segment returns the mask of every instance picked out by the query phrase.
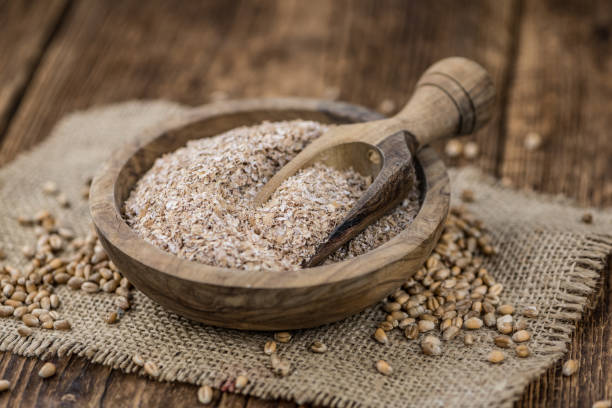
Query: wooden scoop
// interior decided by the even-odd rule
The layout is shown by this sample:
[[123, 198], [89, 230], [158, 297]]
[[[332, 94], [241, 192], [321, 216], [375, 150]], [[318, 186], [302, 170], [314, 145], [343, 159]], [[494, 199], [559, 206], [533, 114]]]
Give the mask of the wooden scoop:
[[410, 170], [416, 149], [435, 140], [473, 133], [490, 119], [493, 109], [495, 90], [489, 75], [479, 64], [465, 58], [453, 57], [438, 61], [426, 71], [418, 82], [414, 93], [405, 107], [392, 118], [362, 123], [336, 126], [314, 141], [282, 168], [264, 186], [255, 198], [256, 206], [265, 203], [282, 182], [293, 175], [299, 170], [319, 161], [338, 169], [352, 168], [362, 174], [373, 177], [373, 182], [343, 220], [317, 249], [313, 257], [304, 263], [305, 267], [317, 266], [332, 253], [401, 202], [411, 188]]

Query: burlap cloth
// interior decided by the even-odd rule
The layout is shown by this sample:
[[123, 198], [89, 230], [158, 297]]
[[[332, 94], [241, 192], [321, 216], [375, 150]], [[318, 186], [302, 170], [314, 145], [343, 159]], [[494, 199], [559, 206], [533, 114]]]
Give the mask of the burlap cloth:
[[[107, 325], [102, 320], [113, 308], [112, 297], [103, 293], [91, 295], [61, 287], [58, 292], [63, 302], [58, 311], [72, 322], [73, 330], [66, 332], [37, 330], [25, 340], [16, 334], [18, 322], [12, 319], [0, 319], [0, 349], [28, 356], [48, 357], [54, 353], [61, 355], [76, 354], [127, 372], [142, 372], [130, 359], [136, 353], [157, 362], [161, 368], [160, 380], [208, 384], [218, 387], [229, 377], [246, 372], [251, 381], [242, 393], [268, 398], [279, 398], [330, 406], [510, 406], [529, 382], [562, 356], [575, 325], [596, 288], [612, 245], [612, 213], [593, 210], [594, 225], [579, 222], [583, 211], [553, 198], [504, 190], [472, 168], [451, 172], [454, 192], [468, 187], [475, 191], [476, 201], [469, 206], [483, 219], [494, 237], [500, 252], [485, 265], [505, 287], [503, 299], [516, 305], [537, 304], [541, 317], [530, 322], [532, 357], [518, 360], [510, 351], [504, 364], [494, 366], [485, 360], [492, 347], [492, 331], [487, 329], [476, 332], [476, 344], [468, 349], [459, 338], [444, 344], [444, 354], [439, 357], [424, 357], [416, 342], [406, 340], [400, 331], [391, 332], [391, 346], [382, 346], [371, 338], [373, 330], [384, 315], [378, 306], [341, 322], [316, 329], [295, 332], [292, 342], [280, 346], [280, 354], [291, 361], [295, 369], [287, 378], [276, 378], [269, 369], [269, 357], [262, 353], [263, 344], [272, 336], [268, 333], [231, 331], [194, 323], [166, 311], [140, 293], [136, 293], [133, 308], [117, 325]], [[125, 103], [72, 114], [60, 122], [46, 141], [0, 170], [0, 244], [8, 254], [10, 263], [18, 265], [21, 257], [15, 249], [34, 240], [33, 231], [19, 227], [15, 219], [18, 214], [32, 214], [42, 208], [51, 209], [63, 222], [84, 233], [88, 230], [89, 218], [87, 203], [79, 197], [84, 181], [114, 149], [144, 128], [189, 109], [167, 101]], [[73, 203], [70, 209], [59, 209], [54, 198], [41, 194], [41, 184], [47, 180], [55, 180]], [[393, 376], [385, 377], [375, 371], [374, 362], [385, 358], [394, 368]], [[308, 352], [308, 346], [316, 338], [329, 346], [329, 352], [321, 355]]]

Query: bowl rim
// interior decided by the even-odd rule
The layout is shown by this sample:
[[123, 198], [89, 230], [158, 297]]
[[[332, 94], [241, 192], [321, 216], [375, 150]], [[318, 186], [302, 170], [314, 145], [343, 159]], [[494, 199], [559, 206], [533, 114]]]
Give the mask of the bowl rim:
[[[116, 206], [116, 182], [122, 170], [133, 155], [169, 131], [220, 116], [266, 110], [285, 111], [305, 110], [322, 112], [333, 118], [357, 121], [380, 119], [384, 116], [363, 107], [343, 102], [304, 98], [260, 98], [222, 101], [193, 108], [139, 134], [130, 141], [117, 149], [98, 171], [92, 183], [90, 194], [90, 213], [95, 227], [111, 245], [133, 260], [172, 279], [179, 279], [193, 283], [228, 288], [259, 289], [270, 289], [314, 287], [363, 278], [390, 264], [400, 262], [430, 238], [437, 226], [445, 220], [450, 206], [450, 184], [445, 166], [430, 146], [424, 146], [416, 155], [424, 173], [425, 192], [421, 206], [411, 225], [382, 245], [361, 255], [331, 264], [288, 271], [271, 270], [255, 272], [246, 270], [213, 266], [180, 258], [145, 241], [124, 220], [121, 209]], [[430, 189], [430, 174], [441, 174], [435, 189]]]

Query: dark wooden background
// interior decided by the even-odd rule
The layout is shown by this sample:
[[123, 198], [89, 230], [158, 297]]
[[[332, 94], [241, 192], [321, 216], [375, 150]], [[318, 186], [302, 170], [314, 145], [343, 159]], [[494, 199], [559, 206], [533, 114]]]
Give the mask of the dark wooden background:
[[[500, 0], [459, 2], [454, 0], [409, 1], [281, 0], [249, 1], [142, 1], [0, 0], [0, 165], [44, 139], [56, 121], [64, 114], [95, 105], [137, 98], [165, 98], [193, 105], [203, 104], [222, 91], [231, 97], [291, 95], [321, 97], [337, 94], [340, 99], [376, 108], [386, 97], [401, 105], [421, 72], [437, 59], [454, 54], [477, 59], [491, 71], [499, 91], [499, 109], [492, 123], [475, 137], [482, 149], [477, 164], [491, 174], [509, 178], [518, 187], [568, 195], [584, 205], [612, 205], [612, 2], [608, 0]], [[42, 382], [36, 374], [42, 362], [2, 353], [0, 357], [0, 376], [14, 382], [14, 391], [0, 396], [0, 406], [175, 406], [196, 404], [196, 386], [158, 383], [74, 358], [58, 361], [58, 375]], [[612, 341], [610, 284], [606, 276], [597, 308], [587, 312], [574, 335], [569, 355], [580, 360], [580, 374], [570, 378], [560, 376], [560, 363], [527, 387], [518, 406], [590, 406], [594, 400], [612, 397]], [[215, 402], [222, 407], [253, 407], [294, 406], [290, 402], [270, 402], [224, 393]], [[542, 149], [530, 153], [523, 148], [524, 136], [531, 131], [539, 132], [546, 140]]]

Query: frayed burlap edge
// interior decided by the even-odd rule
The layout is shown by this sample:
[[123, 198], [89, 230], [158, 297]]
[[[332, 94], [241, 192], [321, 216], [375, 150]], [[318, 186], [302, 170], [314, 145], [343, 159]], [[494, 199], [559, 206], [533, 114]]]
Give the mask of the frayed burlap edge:
[[557, 325], [552, 327], [556, 332], [548, 334], [556, 338], [555, 342], [545, 351], [549, 360], [548, 365], [525, 376], [523, 382], [512, 384], [515, 386], [510, 387], [508, 396], [500, 401], [501, 406], [511, 406], [522, 394], [529, 383], [542, 375], [565, 355], [572, 336], [576, 329], [576, 324], [582, 319], [589, 309], [593, 308], [601, 298], [602, 293], [601, 289], [606, 267], [609, 261], [609, 255], [612, 250], [612, 236], [597, 234], [589, 238], [581, 250], [581, 255], [576, 261], [575, 265], [568, 265], [565, 272], [569, 278], [568, 282], [562, 283], [561, 288], [574, 292], [576, 294], [565, 294], [561, 297], [566, 302], [563, 309], [554, 318], [561, 320]]
[[[501, 389], [499, 389], [500, 405], [509, 406], [523, 391], [526, 385], [562, 357], [566, 351], [577, 321], [581, 318], [587, 305], [594, 300], [594, 294], [601, 279], [601, 271], [605, 268], [607, 258], [612, 250], [612, 236], [604, 233], [586, 233], [577, 258], [565, 266], [564, 274], [568, 279], [560, 283], [563, 306], [553, 317], [557, 324], [551, 328], [554, 332], [547, 336], [551, 338], [550, 344], [539, 352], [547, 357], [548, 364]], [[144, 374], [141, 368], [132, 363], [131, 355], [107, 349], [100, 350], [77, 341], [64, 340], [47, 333], [44, 338], [37, 337], [21, 338], [14, 332], [0, 335], [0, 350], [12, 352], [23, 356], [47, 359], [55, 355], [60, 357], [75, 355], [86, 358], [96, 363], [107, 365], [124, 372]], [[355, 407], [364, 405], [362, 401], [314, 390], [298, 390], [268, 381], [252, 383], [242, 390], [243, 394], [266, 398], [293, 400], [299, 403], [344, 407]], [[228, 378], [212, 371], [178, 369], [163, 367], [159, 377], [160, 381], [179, 381], [200, 384], [206, 383], [218, 387]], [[469, 174], [470, 182], [483, 183], [490, 187], [500, 187], [492, 178], [483, 176], [475, 169], [460, 169], [453, 173]], [[560, 202], [559, 197], [536, 195], [532, 193], [525, 193], [525, 197], [537, 197], [539, 201]]]
[[[612, 235], [596, 234], [588, 238], [580, 252], [580, 256], [573, 265], [567, 265], [565, 271], [568, 281], [561, 283], [560, 288], [573, 292], [573, 294], [564, 294], [562, 298], [565, 303], [564, 308], [553, 317], [561, 321], [554, 329], [555, 333], [548, 335], [556, 338], [545, 351], [550, 361], [549, 367], [544, 367], [528, 376], [520, 383], [514, 383], [508, 390], [507, 397], [499, 401], [501, 406], [510, 406], [522, 393], [527, 385], [542, 374], [565, 354], [576, 324], [582, 318], [586, 308], [596, 304], [599, 296], [593, 296], [595, 289], [603, 282], [601, 272], [606, 266], [612, 247]], [[80, 343], [53, 338], [43, 339], [21, 337], [14, 332], [0, 337], [0, 351], [6, 351], [27, 357], [36, 357], [45, 360], [56, 355], [60, 358], [75, 355], [103, 365], [109, 366], [127, 373], [137, 373], [144, 374], [141, 367], [133, 363], [131, 355], [108, 350], [97, 350]], [[268, 385], [257, 383], [246, 388], [242, 393], [266, 399], [270, 398], [292, 400], [300, 404], [307, 403], [318, 405], [341, 407], [359, 407], [360, 403], [324, 393], [296, 395], [292, 389], [279, 389], [278, 385]], [[158, 380], [171, 382], [175, 381], [202, 384], [211, 378], [211, 372], [166, 369], [162, 368]], [[217, 375], [212, 385], [218, 389], [227, 378]]]

